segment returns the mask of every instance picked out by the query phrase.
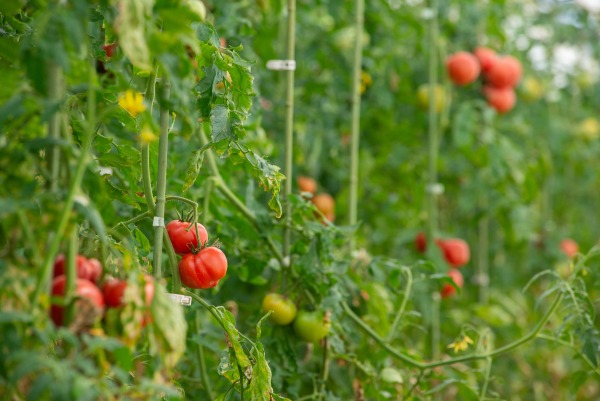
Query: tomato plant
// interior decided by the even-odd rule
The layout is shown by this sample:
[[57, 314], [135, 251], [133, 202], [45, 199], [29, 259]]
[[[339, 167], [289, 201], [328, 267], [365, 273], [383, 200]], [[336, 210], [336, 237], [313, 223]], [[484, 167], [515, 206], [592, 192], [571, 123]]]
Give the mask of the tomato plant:
[[[91, 319], [91, 324], [96, 319], [100, 317], [105, 306], [105, 302], [101, 292], [95, 284], [87, 279], [77, 278], [75, 284], [75, 296], [79, 298], [76, 305], [76, 313], [80, 316], [86, 319]], [[51, 294], [56, 297], [64, 303], [65, 297], [67, 280], [66, 276], [62, 275], [55, 278], [52, 283]], [[64, 305], [57, 304], [53, 303], [50, 310], [50, 315], [55, 324], [60, 327], [64, 322]]]

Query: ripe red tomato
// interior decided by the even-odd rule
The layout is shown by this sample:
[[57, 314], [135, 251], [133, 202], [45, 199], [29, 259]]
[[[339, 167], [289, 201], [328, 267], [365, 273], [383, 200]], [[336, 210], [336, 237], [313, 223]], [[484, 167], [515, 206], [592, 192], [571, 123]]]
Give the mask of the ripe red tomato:
[[568, 238], [564, 239], [560, 242], [560, 248], [563, 253], [569, 258], [573, 257], [578, 253], [579, 249], [577, 242], [572, 239]]
[[[76, 288], [75, 292], [78, 297], [83, 298], [77, 301], [77, 305], [79, 306], [81, 302], [89, 302], [98, 313], [103, 309], [105, 304], [102, 294], [96, 285], [92, 282], [88, 280], [80, 278], [76, 278]], [[65, 296], [66, 284], [66, 276], [62, 275], [55, 278], [52, 284], [52, 296], [57, 297]], [[51, 305], [50, 314], [51, 318], [57, 326], [63, 325], [63, 317], [64, 307], [54, 304]]]
[[118, 45], [116, 44], [118, 43], [113, 43], [111, 44], [106, 44], [102, 45], [102, 49], [103, 49], [106, 55], [106, 58], [109, 59], [113, 56], [116, 51]]
[[205, 247], [196, 254], [190, 253], [184, 255], [179, 264], [179, 271], [181, 278], [183, 284], [189, 288], [204, 289], [215, 287], [218, 283], [220, 279], [224, 277], [227, 271], [227, 260], [225, 255], [219, 248], [213, 247]]
[[106, 281], [102, 288], [102, 293], [107, 307], [118, 307], [122, 305], [122, 298], [124, 293], [127, 286], [127, 282], [123, 280], [115, 279], [114, 278]]
[[300, 310], [297, 315], [293, 323], [293, 327], [294, 331], [299, 338], [307, 342], [316, 342], [326, 337], [330, 330], [331, 324], [329, 316], [321, 311], [312, 311]]
[[496, 59], [485, 76], [489, 84], [497, 88], [515, 87], [521, 79], [522, 73], [522, 69], [520, 61], [511, 56], [504, 56]]
[[[463, 277], [460, 271], [451, 267], [448, 272], [448, 276], [453, 280], [457, 287], [462, 288], [464, 283]], [[445, 299], [455, 294], [457, 290], [451, 284], [445, 283], [441, 290], [441, 297]]]
[[269, 317], [271, 321], [279, 325], [289, 325], [294, 319], [296, 317], [297, 311], [296, 305], [288, 298], [276, 293], [269, 293], [263, 298], [262, 305], [262, 310], [266, 312], [273, 311], [273, 312]]
[[[91, 281], [95, 283], [98, 281], [102, 274], [102, 266], [99, 260], [92, 258], [88, 259], [81, 255], [77, 255], [76, 260], [76, 273], [77, 277]], [[59, 254], [55, 260], [53, 277], [57, 277], [66, 274], [66, 259], [64, 254]]]
[[481, 69], [483, 73], [488, 73], [491, 68], [497, 57], [496, 53], [494, 50], [484, 47], [480, 47], [475, 49], [474, 54], [479, 61]]
[[439, 246], [443, 253], [445, 260], [453, 267], [457, 268], [462, 266], [468, 263], [470, 259], [470, 252], [468, 244], [464, 240], [457, 238], [452, 238], [448, 239], [440, 239], [436, 240], [437, 245]]
[[[190, 253], [192, 249], [198, 247], [198, 241], [196, 235], [196, 230], [192, 223], [186, 222], [179, 220], [173, 220], [167, 224], [166, 229], [172, 244], [176, 253], [181, 255]], [[196, 223], [198, 233], [200, 237], [201, 246], [204, 246], [208, 240], [208, 235], [207, 231], [203, 225], [199, 223]]]
[[426, 251], [427, 246], [426, 241], [426, 237], [424, 233], [420, 232], [416, 235], [415, 240], [415, 247], [417, 251], [421, 253], [425, 253]]
[[328, 220], [333, 221], [335, 220], [335, 202], [332, 196], [326, 193], [321, 193], [314, 196], [311, 201], [315, 206]]
[[478, 59], [473, 55], [467, 52], [462, 51], [453, 54], [448, 57], [446, 61], [446, 67], [451, 81], [456, 84], [462, 86], [466, 85], [476, 80], [480, 72], [480, 67]]
[[498, 88], [491, 86], [485, 86], [483, 89], [484, 95], [486, 96], [488, 104], [492, 107], [499, 113], [503, 114], [511, 110], [515, 106], [516, 102], [516, 95], [514, 91], [511, 87]]
[[299, 190], [302, 192], [307, 192], [313, 194], [316, 192], [317, 188], [317, 182], [312, 178], [304, 176], [299, 176], [297, 180]]

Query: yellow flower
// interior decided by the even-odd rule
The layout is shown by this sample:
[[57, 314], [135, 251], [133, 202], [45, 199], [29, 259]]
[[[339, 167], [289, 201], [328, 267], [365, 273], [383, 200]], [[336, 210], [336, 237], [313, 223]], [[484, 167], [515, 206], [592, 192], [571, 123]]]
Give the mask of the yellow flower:
[[143, 102], [144, 99], [142, 94], [131, 90], [127, 90], [124, 94], [120, 94], [118, 102], [120, 106], [128, 112], [134, 117], [135, 117], [140, 113], [146, 110], [146, 107]]
[[146, 126], [146, 127], [143, 128], [139, 134], [138, 138], [139, 142], [146, 144], [149, 143], [156, 141], [158, 138], [151, 129]]
[[459, 351], [463, 351], [467, 349], [469, 345], [469, 344], [473, 344], [473, 340], [469, 337], [467, 335], [463, 335], [463, 336], [462, 340], [456, 341], [448, 345], [448, 348], [453, 348], [454, 353], [456, 353]]

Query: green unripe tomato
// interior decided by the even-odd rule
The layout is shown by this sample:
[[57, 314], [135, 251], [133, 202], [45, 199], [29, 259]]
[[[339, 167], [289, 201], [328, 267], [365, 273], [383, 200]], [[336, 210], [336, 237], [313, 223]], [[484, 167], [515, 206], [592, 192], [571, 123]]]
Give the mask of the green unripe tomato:
[[[417, 102], [419, 106], [423, 109], [428, 109], [429, 105], [429, 96], [430, 84], [424, 84], [420, 85], [417, 91]], [[441, 112], [444, 108], [446, 104], [446, 91], [442, 85], [437, 85], [434, 87], [435, 97], [435, 109], [437, 113]]]
[[297, 315], [295, 321], [294, 319], [293, 327], [296, 334], [299, 338], [307, 342], [317, 342], [324, 338], [330, 332], [331, 323], [328, 314], [325, 314], [321, 311], [317, 311], [309, 312], [311, 311], [300, 310]]
[[293, 321], [297, 313], [297, 308], [293, 302], [279, 294], [273, 293], [269, 293], [264, 298], [262, 302], [262, 308], [264, 312], [273, 311], [273, 312], [269, 317], [272, 322], [279, 325], [288, 325]]

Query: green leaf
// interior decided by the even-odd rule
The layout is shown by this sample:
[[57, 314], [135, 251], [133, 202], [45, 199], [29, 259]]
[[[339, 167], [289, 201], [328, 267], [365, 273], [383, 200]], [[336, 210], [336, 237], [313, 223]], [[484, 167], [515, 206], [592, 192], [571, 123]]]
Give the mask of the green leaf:
[[120, 0], [117, 5], [119, 13], [115, 22], [115, 31], [119, 38], [119, 45], [134, 66], [146, 71], [151, 71], [150, 51], [146, 39], [148, 37], [146, 23], [151, 15], [154, 4], [154, 0]]
[[210, 114], [211, 127], [211, 131], [212, 141], [216, 143], [225, 140], [229, 139], [234, 140], [236, 139], [232, 132], [231, 125], [229, 117], [229, 110], [226, 106], [222, 105], [216, 105], [213, 109]]
[[251, 400], [262, 401], [270, 401], [273, 390], [271, 386], [271, 378], [272, 376], [270, 368], [266, 360], [263, 345], [260, 343], [256, 343], [255, 352], [256, 363], [253, 368], [252, 377], [248, 390]]
[[152, 305], [153, 327], [154, 329], [150, 338], [151, 348], [156, 353], [164, 356], [163, 364], [168, 368], [173, 368], [185, 351], [186, 343], [187, 326], [182, 306], [174, 302], [167, 297], [163, 286], [155, 282], [155, 291]]
[[252, 365], [242, 346], [240, 340], [241, 336], [236, 326], [235, 318], [231, 312], [221, 306], [213, 307], [215, 312], [219, 314], [224, 325], [224, 329], [227, 334], [230, 343], [236, 358], [237, 362], [244, 370]]
[[600, 350], [600, 338], [598, 337], [598, 333], [594, 330], [587, 330], [581, 352], [585, 355], [596, 368], [598, 367], [598, 361]]
[[194, 183], [200, 171], [203, 162], [205, 149], [201, 149], [193, 152], [191, 157], [188, 159], [187, 166], [186, 175], [183, 183], [182, 192], [187, 191]]
[[403, 380], [402, 375], [399, 370], [390, 367], [386, 367], [380, 372], [380, 376], [381, 380], [387, 383], [398, 384], [402, 384]]
[[76, 202], [74, 203], [75, 209], [87, 219], [90, 223], [93, 228], [96, 232], [101, 242], [106, 243], [107, 233], [105, 224], [101, 214], [89, 200], [90, 199], [85, 198], [85, 200], [76, 199]]

